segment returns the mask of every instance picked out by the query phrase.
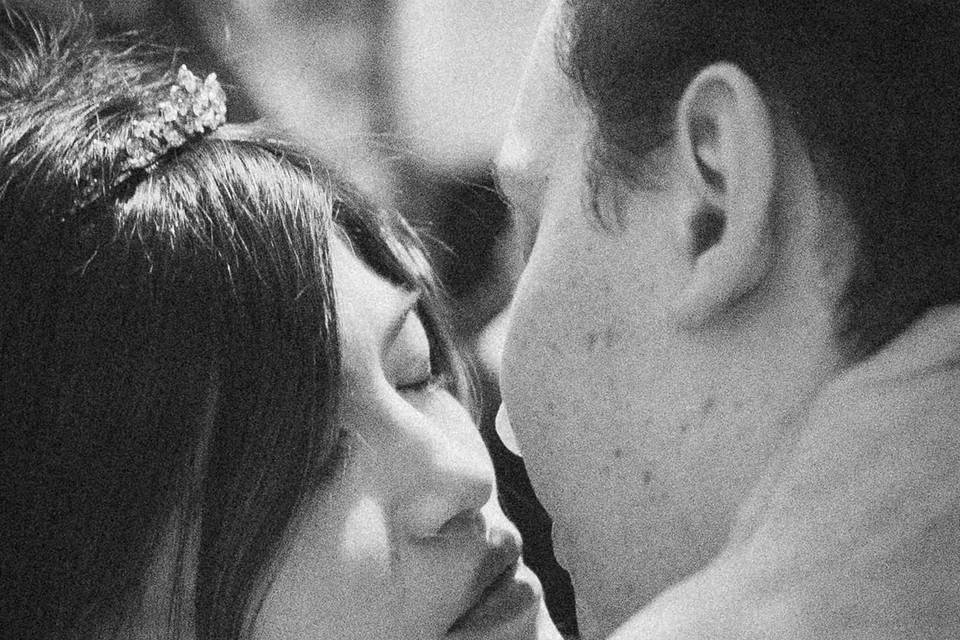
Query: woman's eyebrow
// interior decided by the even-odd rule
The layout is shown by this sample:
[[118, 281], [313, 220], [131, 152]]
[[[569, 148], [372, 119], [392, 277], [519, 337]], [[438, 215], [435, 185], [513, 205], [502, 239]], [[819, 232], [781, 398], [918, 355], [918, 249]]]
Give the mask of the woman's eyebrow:
[[390, 321], [387, 325], [382, 335], [381, 346], [381, 352], [385, 352], [390, 346], [394, 344], [401, 332], [408, 316], [419, 304], [421, 293], [416, 290], [403, 291], [403, 294], [392, 313]]

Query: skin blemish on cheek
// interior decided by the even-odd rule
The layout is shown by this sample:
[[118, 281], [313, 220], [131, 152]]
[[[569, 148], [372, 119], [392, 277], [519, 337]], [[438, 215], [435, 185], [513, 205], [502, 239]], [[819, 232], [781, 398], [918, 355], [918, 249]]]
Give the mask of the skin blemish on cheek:
[[616, 448], [613, 453], [615, 459], [620, 459], [623, 457], [624, 453], [622, 448]]
[[649, 485], [652, 479], [652, 474], [649, 470], [644, 470], [641, 475], [641, 481], [644, 486]]
[[597, 331], [591, 331], [584, 336], [584, 343], [589, 350], [593, 351], [596, 347], [599, 337]]
[[711, 393], [704, 398], [695, 409], [696, 413], [689, 420], [685, 420], [679, 423], [679, 429], [681, 434], [686, 434], [692, 426], [702, 427], [711, 417], [717, 411], [719, 404], [716, 395]]
[[604, 344], [608, 349], [613, 347], [619, 339], [619, 335], [616, 329], [612, 324], [605, 329], [603, 337], [604, 340]]
[[564, 290], [568, 293], [576, 293], [581, 286], [583, 278], [579, 273], [570, 273], [563, 283]]
[[708, 395], [704, 401], [701, 406], [701, 411], [702, 415], [706, 416], [712, 413], [715, 409], [717, 405], [717, 398], [713, 395]]

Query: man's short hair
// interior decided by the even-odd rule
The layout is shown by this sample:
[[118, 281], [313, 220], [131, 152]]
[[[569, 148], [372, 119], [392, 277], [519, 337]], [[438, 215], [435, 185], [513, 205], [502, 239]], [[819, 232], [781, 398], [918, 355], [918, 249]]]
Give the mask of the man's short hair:
[[789, 118], [815, 152], [825, 152], [839, 167], [817, 163], [818, 176], [840, 191], [848, 206], [858, 238], [854, 271], [838, 310], [838, 337], [848, 356], [855, 361], [877, 350], [929, 307], [960, 300], [960, 23], [960, 6], [952, 0], [791, 0], [726, 0], [722, 3], [699, 0], [567, 0], [558, 42], [559, 64], [584, 95], [598, 120], [594, 159], [600, 166], [628, 178], [635, 159], [672, 140], [675, 107], [685, 87], [699, 69], [719, 60], [737, 64], [756, 81], [778, 113]]

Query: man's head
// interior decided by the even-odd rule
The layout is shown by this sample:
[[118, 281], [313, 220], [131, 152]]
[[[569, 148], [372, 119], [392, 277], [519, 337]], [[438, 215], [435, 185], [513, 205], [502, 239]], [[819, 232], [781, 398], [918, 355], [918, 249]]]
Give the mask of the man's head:
[[889, 341], [927, 308], [960, 299], [960, 109], [960, 15], [950, 2], [696, 2], [575, 0], [555, 3], [544, 19], [500, 162], [502, 186], [535, 243], [516, 295], [501, 375], [506, 403], [536, 489], [555, 520], [555, 544], [574, 581], [586, 632], [608, 629], [673, 582], [699, 569], [723, 548], [740, 504], [768, 478], [797, 435], [797, 416], [820, 385]]

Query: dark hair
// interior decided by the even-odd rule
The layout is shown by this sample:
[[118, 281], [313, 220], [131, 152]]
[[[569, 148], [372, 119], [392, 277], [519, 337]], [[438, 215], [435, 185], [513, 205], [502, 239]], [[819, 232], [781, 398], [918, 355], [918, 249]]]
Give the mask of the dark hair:
[[858, 237], [856, 266], [838, 311], [838, 336], [853, 360], [868, 355], [896, 335], [928, 307], [960, 300], [960, 82], [960, 6], [950, 0], [797, 1], [741, 0], [706, 2], [699, 0], [566, 0], [558, 49], [561, 66], [582, 91], [596, 115], [598, 128], [597, 158], [601, 167], [623, 172], [623, 157], [639, 157], [671, 140], [674, 109], [687, 83], [700, 68], [720, 60], [735, 63], [753, 77], [775, 107], [790, 118], [812, 147], [840, 159], [841, 176], [818, 166], [818, 172], [845, 196]]
[[[0, 411], [2, 442], [0, 544], [0, 628], [11, 637], [78, 637], [129, 633], [127, 617], [140, 603], [163, 536], [174, 526], [179, 554], [172, 579], [175, 590], [194, 610], [180, 616], [178, 597], [170, 599], [168, 635], [178, 636], [180, 620], [187, 619], [201, 639], [239, 638], [246, 633], [303, 504], [324, 483], [337, 453], [338, 430], [331, 420], [333, 391], [338, 380], [339, 352], [328, 246], [332, 233], [341, 233], [372, 268], [400, 286], [421, 289], [424, 320], [435, 341], [435, 367], [455, 374], [454, 391], [464, 392], [463, 378], [439, 311], [437, 292], [417, 238], [398, 215], [378, 209], [308, 153], [250, 126], [226, 126], [163, 156], [149, 168], [121, 177], [121, 152], [92, 142], [120, 137], [172, 80], [170, 54], [149, 49], [129, 37], [107, 42], [94, 38], [88, 19], [79, 16], [61, 28], [45, 28], [8, 14], [27, 38], [0, 29]], [[195, 576], [187, 576], [185, 548], [192, 535], [198, 550]]]

